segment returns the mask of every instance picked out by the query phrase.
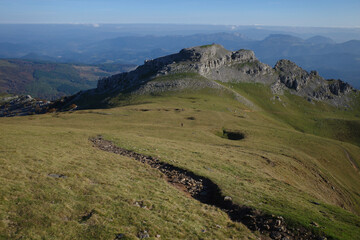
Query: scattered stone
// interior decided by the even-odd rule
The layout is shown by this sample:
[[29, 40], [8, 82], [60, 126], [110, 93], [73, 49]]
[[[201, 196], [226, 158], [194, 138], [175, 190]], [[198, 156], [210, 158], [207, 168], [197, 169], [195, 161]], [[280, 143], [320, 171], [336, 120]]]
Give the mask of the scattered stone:
[[315, 205], [320, 205], [320, 203], [313, 201], [310, 202]]
[[204, 229], [201, 230], [202, 233], [206, 233], [206, 230]]
[[56, 174], [52, 173], [47, 175], [50, 177], [55, 178], [66, 178], [68, 177], [62, 174]]
[[141, 239], [145, 239], [150, 237], [147, 231], [145, 230], [143, 231], [142, 231], [138, 233], [138, 237]]
[[137, 207], [144, 208], [142, 209], [147, 209], [148, 208], [144, 203], [143, 201], [135, 201], [133, 205]]
[[87, 214], [83, 216], [82, 217], [80, 221], [80, 223], [83, 223], [90, 219], [96, 211], [95, 210], [94, 208], [93, 210], [92, 210]]
[[118, 234], [117, 233], [114, 240], [116, 240], [125, 238], [125, 235], [121, 233]]
[[217, 224], [216, 227], [220, 229], [223, 228], [221, 226]]
[[281, 219], [280, 221], [279, 219], [275, 221], [275, 227], [280, 227], [281, 225]]
[[162, 236], [158, 234], [154, 237], [159, 238]]
[[310, 223], [311, 225], [315, 227], [319, 227], [320, 225], [317, 223], [313, 221], [313, 222]]
[[[223, 196], [218, 186], [209, 179], [196, 175], [196, 174], [172, 165], [168, 163], [162, 162], [158, 159], [154, 157], [144, 155], [115, 146], [112, 142], [106, 140], [101, 137], [90, 139], [95, 146], [104, 151], [110, 152], [124, 156], [129, 157], [148, 165], [153, 168], [157, 169], [166, 176], [167, 181], [188, 194], [197, 200], [203, 203], [218, 207], [228, 214], [231, 220], [235, 222], [240, 222], [247, 226], [251, 231], [259, 231], [263, 234], [279, 240], [283, 237], [287, 237], [291, 236], [290, 239], [316, 239], [317, 236], [312, 233], [311, 231], [304, 228], [297, 228], [297, 230], [292, 228], [288, 229], [285, 221], [282, 216], [267, 215], [253, 208], [242, 205], [242, 206], [234, 204], [230, 196]], [[139, 238], [142, 239], [150, 235], [145, 231], [138, 234]], [[137, 201], [133, 204], [141, 207], [144, 203], [141, 201]], [[201, 232], [207, 232], [204, 228]]]
[[277, 240], [281, 239], [282, 237], [282, 235], [278, 232], [273, 231], [270, 235], [271, 238]]
[[225, 196], [224, 199], [224, 201], [232, 201], [232, 198], [229, 196]]

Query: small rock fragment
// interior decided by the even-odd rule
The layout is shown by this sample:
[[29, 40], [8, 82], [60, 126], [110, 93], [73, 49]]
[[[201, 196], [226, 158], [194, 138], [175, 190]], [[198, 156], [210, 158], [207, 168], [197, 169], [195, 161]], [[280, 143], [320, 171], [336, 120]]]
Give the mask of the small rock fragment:
[[224, 199], [224, 201], [232, 201], [232, 198], [229, 196], [225, 196]]
[[124, 234], [120, 233], [118, 235], [117, 233], [114, 240], [122, 239], [126, 236]]
[[272, 239], [276, 239], [277, 240], [281, 239], [282, 235], [278, 232], [275, 232], [275, 231], [271, 233], [270, 236]]
[[319, 227], [319, 224], [313, 221], [313, 222], [310, 223], [311, 225], [315, 227]]
[[55, 178], [66, 178], [68, 177], [62, 174], [56, 174], [52, 173], [47, 175], [50, 177]]
[[143, 231], [138, 233], [138, 237], [141, 239], [149, 238], [150, 237], [147, 231], [145, 230]]

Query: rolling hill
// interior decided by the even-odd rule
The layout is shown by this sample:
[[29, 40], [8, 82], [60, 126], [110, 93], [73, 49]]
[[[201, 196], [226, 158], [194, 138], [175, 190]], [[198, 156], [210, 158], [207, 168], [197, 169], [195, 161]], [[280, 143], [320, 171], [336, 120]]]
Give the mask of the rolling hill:
[[217, 44], [184, 49], [178, 53], [149, 61], [133, 71], [103, 78], [98, 83], [97, 88], [81, 92], [63, 101], [60, 109], [76, 103], [78, 110], [0, 119], [2, 129], [0, 158], [1, 196], [1, 237], [6, 238], [100, 239], [259, 239], [357, 239], [360, 234], [360, 157], [360, 92], [340, 80], [325, 80], [316, 72], [307, 72], [288, 60], [279, 60], [273, 68], [259, 61], [251, 50], [230, 52]]

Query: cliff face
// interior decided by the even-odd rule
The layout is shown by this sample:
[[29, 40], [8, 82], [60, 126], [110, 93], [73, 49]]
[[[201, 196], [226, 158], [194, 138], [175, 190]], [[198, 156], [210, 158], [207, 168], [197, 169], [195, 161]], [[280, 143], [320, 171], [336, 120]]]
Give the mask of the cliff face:
[[[194, 87], [198, 88], [205, 87], [220, 87], [214, 82], [209, 82], [210, 80], [215, 80], [223, 82], [259, 82], [271, 86], [274, 94], [281, 94], [285, 90], [300, 96], [307, 97], [309, 101], [314, 100], [327, 101], [332, 104], [340, 106], [349, 100], [347, 96], [351, 92], [357, 91], [349, 85], [339, 80], [324, 80], [315, 70], [309, 73], [298, 66], [294, 63], [288, 60], [282, 60], [278, 61], [274, 68], [260, 62], [255, 56], [254, 52], [249, 50], [241, 50], [233, 52], [227, 50], [220, 45], [215, 44], [203, 46], [188, 48], [182, 50], [178, 53], [147, 61], [132, 72], [124, 73], [101, 79], [98, 83], [97, 87], [97, 91], [133, 91], [140, 88], [150, 91], [157, 91], [156, 86], [164, 91], [168, 85], [173, 90], [178, 86]], [[187, 78], [172, 80], [177, 82], [155, 84], [150, 82], [160, 77], [180, 73], [195, 73], [205, 78], [209, 81], [204, 81], [190, 84], [184, 83], [188, 80]], [[153, 87], [145, 87], [150, 84]]]

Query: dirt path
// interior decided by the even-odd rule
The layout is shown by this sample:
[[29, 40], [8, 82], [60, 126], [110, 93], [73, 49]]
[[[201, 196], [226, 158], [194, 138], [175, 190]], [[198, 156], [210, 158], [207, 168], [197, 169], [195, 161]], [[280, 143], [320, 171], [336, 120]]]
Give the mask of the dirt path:
[[326, 239], [315, 235], [310, 231], [302, 227], [298, 227], [294, 228], [288, 227], [283, 218], [264, 214], [257, 210], [247, 206], [241, 206], [232, 202], [232, 198], [229, 196], [223, 196], [219, 187], [209, 179], [197, 175], [192, 172], [177, 167], [161, 161], [155, 158], [117, 147], [113, 143], [99, 136], [89, 140], [93, 142], [94, 146], [104, 151], [110, 152], [135, 159], [156, 169], [163, 173], [165, 180], [186, 194], [203, 203], [215, 206], [226, 212], [232, 221], [241, 222], [251, 230], [254, 231], [260, 231], [262, 239]]
[[345, 148], [343, 148], [344, 152], [347, 157], [347, 159], [348, 159], [350, 163], [356, 171], [357, 172], [359, 172], [359, 167], [355, 161], [353, 160], [348, 152]]

